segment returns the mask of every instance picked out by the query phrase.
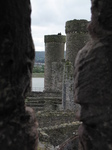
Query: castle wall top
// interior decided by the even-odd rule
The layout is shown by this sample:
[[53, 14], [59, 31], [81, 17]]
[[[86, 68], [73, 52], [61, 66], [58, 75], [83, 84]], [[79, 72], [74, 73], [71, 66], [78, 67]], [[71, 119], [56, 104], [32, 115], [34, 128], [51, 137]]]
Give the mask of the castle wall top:
[[84, 20], [78, 20], [74, 19], [74, 20], [67, 21], [66, 23], [65, 30], [66, 34], [69, 33], [87, 33], [88, 31], [87, 30], [87, 26], [89, 22], [90, 21]]
[[47, 43], [54, 42], [61, 43], [65, 43], [66, 41], [66, 36], [62, 35], [61, 34], [60, 32], [58, 35], [45, 35], [44, 38], [44, 42]]

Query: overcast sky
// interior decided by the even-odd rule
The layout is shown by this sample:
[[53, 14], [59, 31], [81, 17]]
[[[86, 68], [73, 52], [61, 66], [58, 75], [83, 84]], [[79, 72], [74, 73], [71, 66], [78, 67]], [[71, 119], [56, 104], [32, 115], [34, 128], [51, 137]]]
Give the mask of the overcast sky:
[[32, 10], [32, 16], [31, 14], [32, 20], [32, 34], [35, 46], [35, 50], [38, 51], [43, 51], [45, 50], [44, 45], [44, 35], [48, 35], [57, 34], [61, 32], [64, 36], [65, 34], [65, 25], [66, 21], [72, 20], [75, 19], [85, 19], [89, 21], [91, 17], [90, 8], [90, 0], [31, 0]]

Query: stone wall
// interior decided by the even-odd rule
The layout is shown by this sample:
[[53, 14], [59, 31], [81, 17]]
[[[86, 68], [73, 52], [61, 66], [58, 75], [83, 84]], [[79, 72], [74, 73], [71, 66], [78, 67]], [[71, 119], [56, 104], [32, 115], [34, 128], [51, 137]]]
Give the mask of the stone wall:
[[49, 128], [45, 128], [47, 127], [39, 129], [40, 141], [44, 141], [45, 143], [45, 141], [53, 145], [53, 146], [57, 146], [61, 144], [65, 141], [72, 136], [73, 136], [73, 134], [77, 133], [78, 128], [80, 124], [79, 122], [71, 122], [73, 123], [66, 124], [62, 124], [59, 126], [53, 126], [55, 127], [49, 126]]
[[47, 92], [43, 91], [45, 92], [31, 92], [27, 98], [26, 99], [26, 105], [32, 107], [36, 112], [39, 111], [47, 110], [52, 111], [59, 110], [57, 111], [62, 110], [62, 93], [58, 92]]
[[32, 70], [34, 59], [34, 47], [31, 34], [31, 17], [30, 19], [31, 9], [30, 0], [14, 0], [8, 1], [1, 0], [0, 3], [0, 150], [35, 150], [37, 147], [38, 138], [37, 131], [37, 125], [36, 118], [34, 114], [34, 111], [30, 108], [25, 107], [25, 98], [30, 89], [30, 85]]
[[76, 110], [80, 108], [80, 106], [79, 105], [74, 103], [74, 71], [74, 63], [76, 56], [78, 52], [84, 45], [88, 40], [89, 38], [87, 30], [88, 21], [86, 20], [71, 20], [66, 22], [66, 30], [65, 28], [66, 34], [66, 61], [64, 65], [63, 76], [63, 81], [62, 98], [62, 104], [64, 109]]
[[52, 70], [53, 72], [52, 63], [55, 62], [60, 62], [63, 58], [64, 60], [64, 48], [65, 40], [65, 36], [61, 35], [47, 35], [44, 37], [45, 45], [45, 80], [44, 78], [45, 91], [52, 91], [54, 90], [57, 91], [54, 89], [54, 85], [53, 88], [53, 90], [52, 89]]
[[63, 61], [59, 62], [53, 62], [52, 65], [52, 79], [51, 77], [52, 81], [52, 90], [56, 92], [61, 92], [62, 94], [62, 85], [63, 81], [62, 83], [63, 79], [63, 75], [64, 63]]
[[79, 126], [81, 123], [78, 121], [76, 121], [75, 114], [75, 112], [71, 111], [43, 111], [41, 112], [37, 112], [37, 117], [39, 124], [39, 129], [38, 127], [39, 135], [39, 139], [42, 143], [42, 141], [46, 143], [51, 144], [54, 146], [59, 146], [57, 145], [61, 144], [70, 137], [74, 135], [77, 135], [77, 130]]
[[74, 110], [75, 106], [73, 94], [74, 85], [73, 80], [74, 82], [73, 77], [73, 67], [71, 63], [72, 62], [67, 61], [64, 63], [63, 78], [63, 85], [62, 89], [63, 87], [62, 92], [62, 105], [64, 110], [70, 109], [68, 110]]
[[48, 91], [38, 92], [33, 92], [33, 91], [29, 93], [28, 97], [43, 97], [41, 98], [46, 97], [61, 97], [61, 93], [59, 92], [52, 92]]
[[88, 38], [89, 38], [87, 29], [88, 21], [86, 20], [78, 20], [74, 19], [74, 20], [67, 21], [66, 24], [65, 28], [66, 36], [66, 60], [69, 60], [74, 66], [74, 61], [78, 52], [85, 44], [88, 40]]
[[39, 128], [41, 128], [53, 126], [58, 126], [62, 124], [68, 124], [72, 122], [75, 122], [76, 120], [75, 115], [76, 113], [72, 111], [40, 111], [42, 112], [37, 112], [36, 114], [39, 124]]
[[45, 91], [52, 91], [56, 92], [58, 91], [62, 92], [63, 106], [64, 109], [74, 109], [76, 105], [74, 103], [74, 83], [73, 74], [74, 74], [73, 70], [74, 60], [76, 56], [79, 49], [82, 48], [87, 41], [89, 37], [88, 36], [87, 27], [88, 21], [86, 20], [73, 20], [66, 22], [66, 35], [67, 33], [66, 40], [66, 59], [69, 63], [69, 65], [65, 64], [68, 62], [61, 61], [64, 57], [64, 50], [65, 36], [59, 35], [49, 35], [45, 36], [45, 81], [44, 79], [45, 85]]
[[75, 87], [75, 102], [81, 104], [81, 110], [78, 116], [79, 120], [83, 122], [81, 126], [79, 128], [79, 137], [81, 146], [81, 150], [112, 150], [112, 94], [112, 1], [110, 0], [105, 1], [105, 0], [99, 1], [101, 0], [93, 0], [91, 1], [92, 5], [91, 10], [92, 14], [91, 21], [88, 27], [88, 29], [92, 39], [81, 49], [77, 56], [77, 58], [75, 64], [75, 73], [74, 77], [75, 81], [74, 83]]
[[71, 110], [76, 111], [80, 109], [80, 105], [75, 103], [74, 100], [74, 70], [73, 66], [71, 62], [67, 60], [68, 61], [65, 61], [64, 65], [63, 74], [63, 78], [62, 93], [62, 108], [65, 110]]

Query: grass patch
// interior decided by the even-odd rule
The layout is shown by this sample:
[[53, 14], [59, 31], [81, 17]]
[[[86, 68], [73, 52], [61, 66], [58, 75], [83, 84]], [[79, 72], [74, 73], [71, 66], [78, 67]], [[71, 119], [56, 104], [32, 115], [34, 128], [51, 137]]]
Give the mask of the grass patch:
[[32, 77], [37, 78], [44, 78], [44, 73], [32, 73]]

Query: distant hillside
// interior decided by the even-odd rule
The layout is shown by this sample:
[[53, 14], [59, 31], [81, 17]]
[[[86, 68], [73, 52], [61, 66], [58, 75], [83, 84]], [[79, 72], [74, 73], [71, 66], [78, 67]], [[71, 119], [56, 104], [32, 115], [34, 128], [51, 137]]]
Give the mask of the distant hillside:
[[[45, 63], [45, 51], [35, 51], [35, 62], [38, 63]], [[66, 53], [66, 51], [64, 54], [65, 57]]]
[[35, 51], [35, 62], [38, 63], [36, 62], [40, 63], [44, 63], [45, 61], [45, 51]]

